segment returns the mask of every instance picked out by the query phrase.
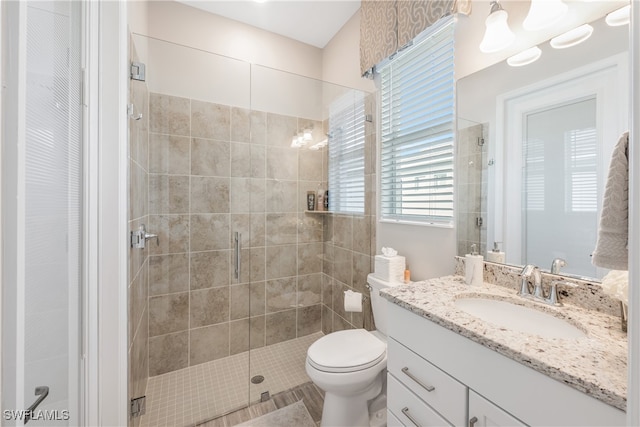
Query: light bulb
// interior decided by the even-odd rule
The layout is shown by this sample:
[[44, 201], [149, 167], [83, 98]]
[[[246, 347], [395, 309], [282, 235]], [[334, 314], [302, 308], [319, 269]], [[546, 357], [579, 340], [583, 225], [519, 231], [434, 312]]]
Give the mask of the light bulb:
[[606, 16], [605, 21], [609, 26], [620, 26], [624, 25], [629, 24], [630, 20], [630, 4], [621, 8], [610, 13]]
[[560, 49], [571, 47], [583, 42], [589, 38], [593, 32], [593, 27], [588, 24], [585, 24], [566, 32], [550, 40], [550, 44], [553, 48]]
[[540, 58], [542, 51], [536, 46], [525, 50], [507, 59], [507, 63], [511, 66], [516, 67], [527, 65], [535, 61]]
[[536, 31], [550, 26], [554, 24], [562, 18], [566, 13], [569, 7], [561, 0], [532, 0], [528, 14], [523, 23], [523, 29], [530, 31]]
[[496, 2], [493, 1], [490, 15], [486, 19], [485, 24], [486, 28], [484, 36], [479, 47], [482, 52], [487, 53], [491, 53], [499, 51], [507, 47], [513, 43], [515, 39], [515, 35], [510, 29], [507, 22], [508, 16], [507, 12]]

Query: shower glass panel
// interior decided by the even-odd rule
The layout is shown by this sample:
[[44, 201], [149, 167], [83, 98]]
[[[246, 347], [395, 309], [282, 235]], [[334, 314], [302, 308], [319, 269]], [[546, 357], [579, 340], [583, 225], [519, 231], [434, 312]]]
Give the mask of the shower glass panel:
[[[375, 126], [364, 118], [375, 111], [373, 96], [355, 90], [136, 34], [131, 36], [131, 61], [146, 64], [146, 81], [131, 80], [130, 161], [131, 198], [130, 225], [133, 231], [145, 223], [147, 232], [159, 235], [158, 241], [148, 240], [146, 250], [131, 249], [130, 290], [131, 299], [130, 398], [146, 395], [146, 414], [141, 417], [140, 425], [197, 425], [310, 381], [304, 369], [307, 347], [325, 333], [351, 328], [372, 327], [368, 300], [363, 313], [346, 313], [343, 308], [343, 292], [349, 289], [367, 294], [365, 277], [371, 270], [375, 193]], [[357, 201], [355, 211], [332, 213], [308, 209], [307, 192], [326, 194], [329, 144], [352, 144], [361, 154], [348, 153], [347, 172], [362, 174], [345, 199]]]
[[[133, 325], [148, 325], [148, 340], [144, 342], [145, 331], [132, 327], [132, 347], [148, 347], [148, 379], [144, 377], [144, 361], [132, 361], [131, 398], [147, 394], [146, 413], [141, 419], [141, 425], [189, 425], [207, 420], [249, 405], [249, 324], [251, 255], [248, 248], [251, 241], [251, 173], [253, 169], [250, 154], [254, 150], [251, 129], [253, 116], [250, 110], [250, 67], [248, 63], [156, 39], [133, 34], [131, 38], [132, 61], [146, 64], [145, 82], [131, 80], [133, 112], [130, 122], [132, 155], [131, 166], [132, 205], [131, 226], [135, 230], [143, 222], [148, 232], [159, 236], [158, 242], [149, 239], [144, 250], [132, 249], [131, 293], [141, 308], [134, 308]], [[135, 291], [148, 279], [148, 293]], [[144, 201], [145, 183], [148, 183], [148, 201]], [[131, 355], [146, 353], [132, 349]]]

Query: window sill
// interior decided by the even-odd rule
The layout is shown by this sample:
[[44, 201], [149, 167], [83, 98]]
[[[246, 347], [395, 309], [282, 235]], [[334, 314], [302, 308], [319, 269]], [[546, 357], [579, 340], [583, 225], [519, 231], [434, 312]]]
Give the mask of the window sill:
[[380, 219], [378, 223], [392, 224], [396, 224], [416, 226], [429, 227], [440, 228], [453, 229], [455, 228], [453, 222], [449, 223], [429, 222], [401, 220], [384, 219]]

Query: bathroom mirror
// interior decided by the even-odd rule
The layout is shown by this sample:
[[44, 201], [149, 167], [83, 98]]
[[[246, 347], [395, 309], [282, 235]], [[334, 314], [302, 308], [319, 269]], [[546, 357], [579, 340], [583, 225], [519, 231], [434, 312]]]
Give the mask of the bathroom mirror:
[[612, 150], [622, 132], [628, 130], [628, 25], [613, 27], [606, 24], [604, 17], [590, 23], [594, 29], [592, 36], [580, 45], [565, 49], [553, 49], [548, 42], [538, 44], [543, 53], [538, 61], [522, 67], [511, 67], [504, 61], [457, 80], [457, 106], [458, 128], [456, 173], [458, 255], [469, 253], [473, 243], [486, 258], [496, 242], [505, 255], [505, 263], [513, 265], [534, 264], [548, 271], [554, 258], [563, 258], [568, 262], [562, 274], [598, 280], [608, 271], [591, 266], [590, 257], [595, 245], [603, 192]]

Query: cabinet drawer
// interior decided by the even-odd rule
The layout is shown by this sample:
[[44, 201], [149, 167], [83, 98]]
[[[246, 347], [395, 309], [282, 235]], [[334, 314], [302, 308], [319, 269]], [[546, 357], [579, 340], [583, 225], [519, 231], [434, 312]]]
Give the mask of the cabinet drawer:
[[467, 387], [393, 339], [388, 339], [388, 357], [387, 366], [390, 373], [423, 400], [456, 426], [465, 426], [467, 418]]
[[388, 375], [388, 384], [387, 403], [388, 409], [400, 422], [403, 426], [416, 427], [445, 426], [449, 427], [452, 425], [435, 411], [421, 400], [405, 387], [391, 375]]

